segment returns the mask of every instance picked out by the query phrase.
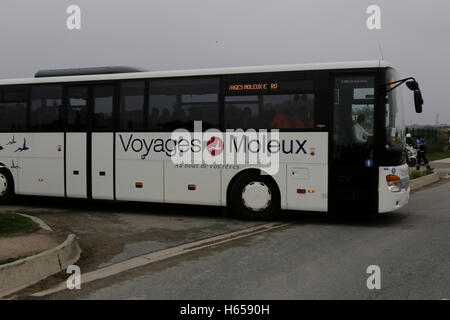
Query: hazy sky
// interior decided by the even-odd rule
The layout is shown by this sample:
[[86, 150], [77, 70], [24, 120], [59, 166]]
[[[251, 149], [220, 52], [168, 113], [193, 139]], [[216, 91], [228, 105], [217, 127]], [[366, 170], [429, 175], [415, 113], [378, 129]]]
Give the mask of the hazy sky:
[[[216, 67], [380, 59], [380, 45], [385, 59], [393, 63], [403, 76], [414, 76], [419, 80], [425, 101], [423, 114], [417, 115], [413, 112], [413, 102], [411, 93], [404, 89], [404, 100], [407, 123], [435, 123], [437, 112], [441, 123], [450, 123], [450, 89], [445, 87], [450, 70], [450, 0], [339, 0], [253, 0], [69, 0], [0, 0], [0, 78], [31, 77], [38, 69], [117, 65], [130, 65], [152, 70], [165, 70]], [[68, 30], [66, 26], [66, 8], [73, 3], [81, 7], [81, 30]], [[381, 7], [381, 30], [368, 30], [366, 26], [366, 8], [373, 3]]]

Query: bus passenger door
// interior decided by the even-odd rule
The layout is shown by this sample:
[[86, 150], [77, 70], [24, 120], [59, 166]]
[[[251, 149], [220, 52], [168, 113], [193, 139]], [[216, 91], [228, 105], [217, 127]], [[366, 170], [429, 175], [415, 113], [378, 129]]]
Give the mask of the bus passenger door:
[[65, 155], [66, 197], [79, 198], [88, 198], [87, 187], [88, 168], [87, 163], [87, 136], [88, 108], [88, 86], [71, 86], [67, 88], [67, 130], [65, 140]]
[[87, 198], [87, 159], [86, 152], [87, 134], [84, 132], [67, 132], [66, 136], [66, 193], [67, 197], [76, 198]]
[[90, 149], [91, 153], [91, 194], [93, 199], [114, 199], [114, 142], [113, 123], [114, 95], [115, 89], [114, 85], [96, 85], [91, 88], [92, 92], [92, 109], [91, 126], [92, 130], [90, 139], [91, 143]]
[[364, 75], [347, 73], [334, 76], [334, 99], [332, 107], [333, 131], [330, 137], [331, 150], [330, 155], [330, 210], [343, 211], [355, 210], [362, 213], [377, 210], [378, 202], [378, 171], [374, 156], [375, 143], [374, 134], [376, 129], [375, 120], [375, 75], [371, 74]]
[[114, 172], [113, 123], [112, 114], [114, 99], [114, 85], [79, 86], [75, 85], [67, 88], [67, 121], [66, 144], [66, 197], [102, 199], [114, 199]]

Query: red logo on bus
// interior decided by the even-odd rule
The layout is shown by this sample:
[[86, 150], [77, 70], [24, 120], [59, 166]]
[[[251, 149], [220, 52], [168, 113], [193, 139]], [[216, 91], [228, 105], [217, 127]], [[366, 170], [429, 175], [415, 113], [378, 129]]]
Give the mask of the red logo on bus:
[[221, 154], [224, 148], [224, 145], [223, 140], [217, 137], [211, 137], [211, 138], [207, 143], [207, 149], [209, 153], [213, 156], [217, 156], [217, 155]]

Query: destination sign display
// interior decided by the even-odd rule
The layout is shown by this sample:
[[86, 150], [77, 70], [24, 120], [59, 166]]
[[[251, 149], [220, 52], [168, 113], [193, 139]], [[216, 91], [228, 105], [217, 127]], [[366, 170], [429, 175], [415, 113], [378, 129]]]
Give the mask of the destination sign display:
[[242, 91], [257, 91], [274, 90], [278, 89], [279, 85], [278, 83], [243, 83], [239, 84], [231, 84], [227, 87], [229, 92]]
[[289, 81], [282, 80], [284, 81], [269, 81], [265, 82], [261, 81], [237, 82], [233, 82], [226, 84], [226, 93], [229, 95], [241, 95], [264, 94], [269, 94], [273, 93], [278, 94], [285, 93], [312, 92], [314, 88], [314, 84], [312, 80], [297, 80]]

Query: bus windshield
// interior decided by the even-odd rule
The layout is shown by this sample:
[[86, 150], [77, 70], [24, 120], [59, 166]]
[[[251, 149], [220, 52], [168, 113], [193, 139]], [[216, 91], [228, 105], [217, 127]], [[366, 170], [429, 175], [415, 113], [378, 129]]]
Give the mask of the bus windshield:
[[[404, 153], [405, 133], [405, 127], [403, 111], [401, 85], [393, 90], [389, 91], [386, 96], [385, 111], [385, 161], [386, 161], [385, 165], [399, 165], [405, 163]], [[392, 69], [387, 69], [385, 79], [386, 83], [390, 83], [399, 79], [397, 72]]]

